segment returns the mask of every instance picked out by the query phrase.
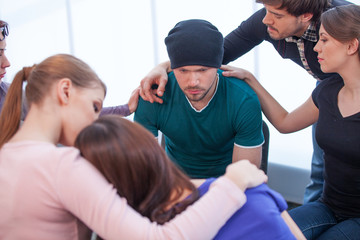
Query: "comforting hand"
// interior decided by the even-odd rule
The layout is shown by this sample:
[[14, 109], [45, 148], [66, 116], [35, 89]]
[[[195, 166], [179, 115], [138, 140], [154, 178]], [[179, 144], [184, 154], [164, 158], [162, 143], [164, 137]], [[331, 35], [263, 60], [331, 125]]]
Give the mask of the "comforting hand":
[[[163, 95], [168, 80], [167, 71], [169, 68], [170, 63], [168, 62], [164, 62], [166, 63], [160, 64], [154, 68], [141, 80], [140, 85], [140, 95], [143, 99], [152, 103], [155, 101], [155, 102], [162, 103], [163, 101], [162, 99], [158, 97]], [[158, 85], [157, 90], [152, 88], [153, 85]]]
[[250, 78], [253, 78], [253, 75], [248, 71], [244, 69], [235, 67], [233, 66], [226, 65], [222, 65], [220, 69], [224, 71], [223, 74], [224, 76], [229, 77], [233, 77], [247, 81], [248, 80], [250, 80]]
[[132, 93], [128, 102], [128, 105], [130, 113], [131, 114], [136, 111], [138, 105], [139, 97], [140, 87], [137, 87]]
[[224, 176], [227, 177], [235, 183], [240, 189], [244, 191], [248, 188], [254, 187], [259, 185], [265, 182], [267, 182], [267, 177], [263, 171], [257, 168], [254, 164], [250, 163], [250, 161], [246, 160], [241, 160], [231, 164], [226, 168], [226, 172]]

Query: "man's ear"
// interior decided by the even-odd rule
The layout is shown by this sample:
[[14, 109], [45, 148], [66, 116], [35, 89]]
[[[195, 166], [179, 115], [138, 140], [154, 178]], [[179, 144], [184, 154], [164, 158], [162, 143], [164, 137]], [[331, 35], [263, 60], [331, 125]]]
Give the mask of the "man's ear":
[[72, 86], [72, 81], [68, 78], [63, 78], [62, 80], [61, 78], [57, 84], [57, 97], [61, 105], [66, 105], [69, 103], [69, 99], [71, 94]]
[[301, 18], [302, 22], [306, 23], [304, 22], [310, 22], [312, 20], [313, 16], [313, 14], [311, 13], [305, 13], [301, 15]]
[[359, 39], [355, 38], [348, 43], [348, 47], [347, 51], [349, 55], [351, 55], [356, 54], [359, 50]]

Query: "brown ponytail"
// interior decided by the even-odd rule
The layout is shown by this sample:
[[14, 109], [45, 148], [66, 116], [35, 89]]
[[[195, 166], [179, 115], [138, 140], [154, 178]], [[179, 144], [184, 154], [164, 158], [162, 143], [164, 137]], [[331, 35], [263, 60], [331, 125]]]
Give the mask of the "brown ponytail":
[[20, 124], [22, 110], [23, 82], [27, 80], [35, 65], [32, 67], [25, 67], [20, 71], [16, 75], [8, 90], [3, 108], [1, 112], [0, 119], [0, 148], [16, 133], [19, 128]]

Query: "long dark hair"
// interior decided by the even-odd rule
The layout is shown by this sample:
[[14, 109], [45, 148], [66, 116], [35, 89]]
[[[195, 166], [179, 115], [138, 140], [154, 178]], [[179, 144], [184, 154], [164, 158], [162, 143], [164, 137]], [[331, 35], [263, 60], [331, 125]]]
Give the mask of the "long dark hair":
[[[195, 186], [191, 183], [189, 178], [172, 163], [153, 135], [143, 127], [137, 123], [132, 122], [119, 116], [110, 115], [99, 118], [92, 124], [81, 131], [75, 142], [75, 147], [79, 148], [81, 154], [97, 168], [117, 190], [119, 195], [126, 198], [130, 206], [144, 216], [160, 224], [167, 222], [199, 198], [198, 192]], [[179, 204], [176, 204], [170, 207], [183, 193], [186, 188], [194, 193]]]
[[9, 88], [1, 114], [0, 119], [0, 147], [10, 139], [17, 131], [20, 125], [21, 116], [22, 110], [23, 82], [27, 81], [26, 91], [26, 101], [30, 108], [32, 103], [40, 104], [47, 95], [51, 93], [50, 89], [57, 81], [63, 78], [69, 78], [75, 87], [84, 88], [102, 87], [106, 94], [106, 88], [104, 84], [92, 69], [83, 61], [73, 56], [65, 54], [57, 54], [46, 59], [39, 64], [31, 67], [25, 67], [17, 73]]

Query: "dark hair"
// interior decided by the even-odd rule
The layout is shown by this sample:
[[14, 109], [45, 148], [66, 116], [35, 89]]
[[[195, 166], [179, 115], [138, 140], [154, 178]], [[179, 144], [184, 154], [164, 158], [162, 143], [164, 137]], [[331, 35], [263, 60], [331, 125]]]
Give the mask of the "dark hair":
[[3, 27], [8, 27], [8, 23], [2, 20], [0, 20], [0, 28]]
[[2, 41], [7, 37], [8, 33], [8, 23], [4, 21], [0, 20], [0, 28], [6, 28], [4, 29], [6, 30], [1, 33], [0, 34], [3, 34], [3, 39], [0, 40]]
[[51, 91], [52, 86], [59, 80], [63, 78], [69, 78], [75, 87], [84, 88], [95, 88], [101, 86], [106, 93], [106, 88], [104, 84], [92, 69], [85, 63], [79, 59], [73, 56], [65, 54], [57, 54], [46, 59], [39, 64], [31, 67], [25, 67], [17, 73], [9, 88], [0, 117], [0, 147], [6, 142], [15, 134], [19, 127], [20, 123], [22, 108], [23, 82], [27, 80], [26, 92], [26, 100], [29, 107], [34, 103], [39, 104]]
[[324, 12], [330, 5], [330, 4], [329, 0], [256, 0], [257, 3], [261, 3], [270, 5], [272, 6], [279, 5], [281, 6], [277, 8], [279, 9], [286, 9], [287, 12], [292, 15], [297, 17], [303, 14], [307, 13], [311, 13], [313, 14], [312, 21], [316, 22], [317, 21], [318, 21], [323, 11]]
[[[119, 116], [112, 115], [108, 115], [99, 118], [92, 124], [81, 131], [75, 142], [75, 147], [79, 148], [82, 155], [96, 167], [117, 190], [118, 194], [126, 198], [130, 206], [144, 216], [148, 217], [152, 221], [162, 224], [168, 221], [178, 214], [183, 211], [191, 204], [199, 198], [198, 192], [195, 186], [191, 183], [189, 178], [171, 162], [153, 135], [143, 127], [137, 123], [132, 122]], [[169, 207], [172, 204], [183, 194], [185, 189], [192, 191], [193, 193], [179, 204]]]
[[215, 68], [219, 68], [222, 62], [224, 53], [223, 42], [224, 41], [223, 36], [216, 27], [206, 20], [198, 19], [191, 19], [179, 22], [169, 31], [168, 35], [165, 39], [168, 54], [171, 64], [171, 68], [174, 69], [185, 66], [194, 65], [200, 65]]
[[[323, 13], [321, 17], [321, 22], [324, 28], [329, 35], [339, 41], [344, 43], [352, 40], [357, 38], [360, 43], [360, 6], [352, 4], [349, 5], [339, 6], [331, 9]], [[360, 52], [358, 48], [358, 53], [360, 58]]]

